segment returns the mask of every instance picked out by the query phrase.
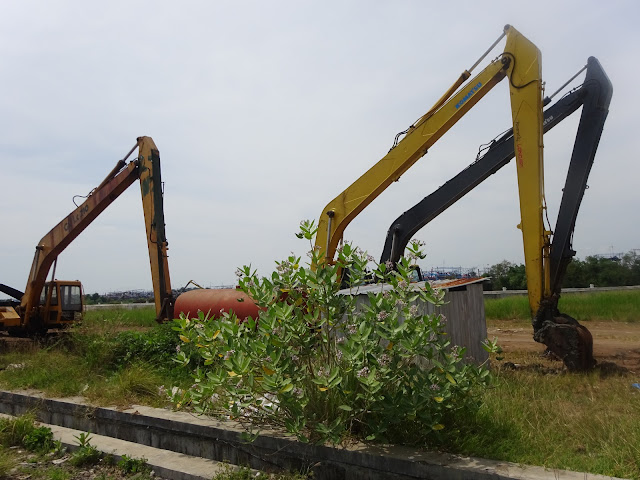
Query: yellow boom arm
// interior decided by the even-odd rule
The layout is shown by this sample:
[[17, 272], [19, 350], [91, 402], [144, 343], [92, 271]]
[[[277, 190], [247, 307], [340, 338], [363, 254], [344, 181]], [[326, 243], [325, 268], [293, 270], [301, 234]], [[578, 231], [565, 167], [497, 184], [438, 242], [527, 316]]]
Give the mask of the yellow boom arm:
[[518, 173], [525, 258], [531, 305], [535, 313], [543, 293], [544, 277], [542, 264], [544, 246], [549, 242], [542, 225], [543, 188], [542, 97], [541, 55], [537, 47], [511, 26], [507, 25], [504, 30], [506, 41], [505, 49], [501, 56], [489, 64], [482, 72], [455, 91], [470, 74], [466, 70], [458, 80], [429, 111], [407, 130], [406, 136], [379, 161], [324, 208], [319, 220], [315, 246], [317, 250], [324, 252], [325, 261], [332, 262], [338, 245], [347, 226], [356, 216], [393, 182], [399, 179], [440, 138], [487, 93], [505, 77], [509, 77], [516, 157], [518, 164]]

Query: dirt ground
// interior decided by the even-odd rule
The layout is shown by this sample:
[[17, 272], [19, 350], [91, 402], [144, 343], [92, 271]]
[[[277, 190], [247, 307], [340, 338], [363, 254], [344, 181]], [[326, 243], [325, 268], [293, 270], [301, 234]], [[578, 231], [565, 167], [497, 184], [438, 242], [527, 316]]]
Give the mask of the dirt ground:
[[[582, 322], [592, 334], [594, 342], [594, 356], [599, 363], [611, 362], [632, 372], [640, 374], [640, 323], [602, 322]], [[499, 320], [487, 321], [488, 338], [496, 337], [505, 354], [505, 360], [510, 360], [510, 354], [516, 356], [525, 353], [542, 355], [545, 349], [544, 345], [534, 342], [532, 335], [532, 327], [521, 321]]]

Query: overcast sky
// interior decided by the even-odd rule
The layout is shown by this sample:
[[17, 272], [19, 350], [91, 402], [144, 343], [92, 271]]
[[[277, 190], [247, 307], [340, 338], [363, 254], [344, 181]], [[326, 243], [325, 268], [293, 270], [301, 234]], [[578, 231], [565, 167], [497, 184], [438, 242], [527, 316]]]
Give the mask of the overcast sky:
[[[303, 256], [308, 247], [294, 236], [301, 219], [317, 219], [323, 207], [388, 152], [395, 136], [429, 109], [465, 68], [469, 68], [510, 22], [541, 49], [547, 93], [553, 92], [585, 64], [588, 56], [597, 56], [613, 82], [614, 96], [573, 238], [578, 257], [640, 248], [638, 134], [639, 2], [594, 0], [516, 2], [365, 1], [52, 1], [4, 0], [0, 5], [0, 142], [2, 234], [0, 238], [0, 282], [23, 290], [38, 240], [73, 209], [72, 196], [88, 194], [143, 134], [152, 137], [160, 149], [172, 286], [179, 289], [192, 279], [203, 285], [233, 284], [235, 267], [250, 263], [265, 274], [292, 251]], [[400, 179], [375, 200], [347, 229], [345, 237], [379, 258], [390, 223], [473, 161], [479, 146], [511, 126], [508, 83], [502, 82]], [[515, 166], [510, 163], [417, 234], [427, 244], [425, 266], [483, 267], [505, 260], [523, 263]], [[59, 257], [57, 278], [82, 280], [86, 293], [151, 287], [140, 193], [135, 183]], [[554, 224], [578, 120], [576, 115], [545, 136], [545, 177], [550, 219]], [[505, 47], [502, 42], [489, 58], [495, 58]]]

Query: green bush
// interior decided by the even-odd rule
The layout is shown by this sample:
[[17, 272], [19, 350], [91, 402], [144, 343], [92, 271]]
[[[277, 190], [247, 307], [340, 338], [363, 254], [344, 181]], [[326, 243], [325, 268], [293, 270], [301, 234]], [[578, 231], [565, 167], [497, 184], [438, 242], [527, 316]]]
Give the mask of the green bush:
[[52, 432], [50, 428], [44, 426], [36, 427], [34, 415], [28, 414], [19, 417], [5, 418], [0, 419], [0, 443], [1, 447], [21, 446], [31, 451], [39, 453], [45, 453], [54, 450], [58, 442], [54, 441]]
[[[422, 315], [417, 304], [424, 302], [441, 304], [442, 295], [428, 287], [414, 290], [409, 283], [412, 261], [421, 254], [418, 246], [411, 246], [410, 259], [402, 259], [393, 271], [387, 264], [376, 265], [373, 274], [381, 287], [369, 295], [370, 306], [357, 308], [355, 292], [369, 273], [366, 268], [374, 259], [346, 243], [339, 251], [335, 266], [324, 263], [322, 253], [312, 249], [309, 263], [305, 268], [294, 255], [277, 264], [277, 269], [269, 278], [259, 278], [248, 266], [239, 270], [239, 285], [262, 309], [258, 318], [240, 322], [233, 312], [223, 312], [220, 318], [177, 319], [176, 326], [184, 346], [195, 346], [205, 364], [195, 369], [195, 383], [186, 393], [174, 392], [178, 403], [190, 402], [200, 411], [223, 413], [248, 424], [249, 429], [264, 422], [282, 426], [302, 440], [339, 442], [345, 435], [355, 435], [368, 440], [421, 443], [435, 441], [444, 429], [448, 429], [478, 407], [476, 392], [488, 382], [488, 370], [462, 363], [463, 350], [448, 343], [440, 315]], [[340, 293], [340, 269], [348, 270], [351, 289], [347, 294]], [[314, 223], [303, 222], [299, 237], [312, 241], [315, 234]], [[176, 358], [183, 366], [190, 363], [190, 356], [181, 351]]]
[[73, 453], [69, 461], [71, 465], [78, 467], [94, 465], [98, 463], [101, 457], [100, 451], [95, 447], [91, 445], [87, 445], [89, 446], [82, 447], [75, 451]]
[[73, 436], [76, 438], [79, 448], [75, 451], [73, 453], [69, 461], [71, 465], [78, 467], [94, 465], [98, 463], [102, 455], [98, 449], [90, 443], [91, 437], [89, 433], [82, 432], [77, 436]]
[[117, 465], [124, 473], [128, 474], [132, 474], [147, 473], [151, 470], [145, 458], [134, 458], [124, 454], [121, 458]]
[[[97, 371], [117, 371], [134, 364], [147, 363], [159, 366], [166, 366], [170, 368], [173, 364], [172, 360], [180, 341], [173, 330], [171, 324], [161, 324], [148, 331], [143, 332], [129, 331], [120, 332], [112, 336], [99, 335], [76, 332], [73, 337], [71, 348], [75, 353], [81, 356], [90, 369]], [[190, 349], [186, 346], [185, 353], [189, 353]], [[199, 360], [193, 354], [195, 363]]]
[[52, 450], [54, 446], [53, 434], [50, 428], [42, 426], [35, 428], [24, 436], [22, 443], [27, 449], [36, 452], [48, 452]]
[[20, 446], [24, 446], [24, 439], [36, 429], [35, 424], [35, 418], [31, 415], [23, 415], [23, 416], [12, 418], [4, 418], [0, 419], [0, 443], [3, 447]]

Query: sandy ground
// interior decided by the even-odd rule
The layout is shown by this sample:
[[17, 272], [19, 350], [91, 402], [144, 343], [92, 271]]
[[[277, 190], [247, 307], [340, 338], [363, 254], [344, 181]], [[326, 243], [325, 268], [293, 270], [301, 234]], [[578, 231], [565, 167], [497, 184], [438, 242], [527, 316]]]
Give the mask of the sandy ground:
[[[592, 334], [594, 341], [594, 356], [599, 363], [606, 362], [612, 362], [633, 372], [640, 374], [640, 323], [602, 322], [582, 322]], [[534, 341], [532, 335], [532, 327], [521, 321], [498, 320], [494, 321], [487, 321], [488, 338], [496, 337], [505, 354], [505, 360], [509, 360], [510, 354], [516, 355], [521, 353], [538, 354], [542, 355], [545, 349], [544, 345], [539, 344]]]

